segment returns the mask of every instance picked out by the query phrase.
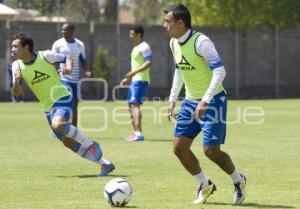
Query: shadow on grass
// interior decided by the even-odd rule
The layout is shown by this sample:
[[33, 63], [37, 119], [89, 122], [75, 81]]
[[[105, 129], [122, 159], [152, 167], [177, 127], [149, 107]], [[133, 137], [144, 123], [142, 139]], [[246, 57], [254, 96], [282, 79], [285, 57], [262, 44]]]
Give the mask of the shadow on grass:
[[64, 176], [61, 175], [56, 177], [60, 178], [98, 178], [113, 177], [122, 177], [124, 178], [129, 176], [127, 175], [121, 175], [111, 174], [109, 175], [104, 177], [100, 177], [97, 175], [80, 175]]
[[130, 206], [124, 206], [121, 208], [139, 208], [137, 206], [133, 206], [129, 205]]
[[[152, 141], [156, 142], [154, 141], [161, 142], [168, 142], [173, 141], [172, 135], [169, 136], [171, 137], [167, 139], [165, 138], [148, 138], [146, 137], [145, 141]], [[119, 140], [128, 141], [124, 138], [120, 137], [102, 137], [98, 140], [101, 142], [101, 140]]]
[[265, 204], [251, 203], [245, 203], [241, 205], [234, 205], [229, 203], [225, 203], [215, 202], [213, 203], [207, 203], [205, 204], [216, 205], [224, 205], [240, 207], [245, 207], [262, 208], [279, 208], [283, 209], [288, 208], [286, 209], [291, 208], [295, 208], [294, 206], [278, 205]]
[[[161, 139], [155, 138], [148, 138], [146, 137], [145, 141], [158, 142], [172, 142], [173, 140], [172, 135], [169, 136], [171, 137], [167, 139], [165, 138], [159, 138]], [[99, 141], [101, 144], [101, 140], [122, 140], [126, 142], [126, 141], [128, 142], [130, 142], [125, 139], [126, 138], [116, 137], [101, 137], [100, 139], [97, 139], [97, 141], [100, 140]]]
[[151, 141], [156, 142], [154, 141], [161, 142], [168, 142], [173, 141], [172, 137], [171, 135], [170, 139], [161, 139], [149, 138], [151, 139], [146, 138], [145, 140], [147, 141]]

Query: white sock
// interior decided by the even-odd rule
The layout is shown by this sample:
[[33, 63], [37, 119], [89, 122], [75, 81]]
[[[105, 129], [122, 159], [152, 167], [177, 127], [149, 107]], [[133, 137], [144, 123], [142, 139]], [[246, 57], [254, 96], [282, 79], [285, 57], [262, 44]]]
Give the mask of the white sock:
[[72, 125], [71, 124], [67, 130], [66, 129], [64, 135], [70, 138], [72, 138], [76, 140], [76, 141], [81, 143], [85, 148], [88, 148], [93, 142], [84, 136], [80, 131], [80, 130]]
[[109, 165], [110, 162], [104, 159], [103, 157], [98, 161], [95, 160], [94, 154], [91, 153], [87, 148], [82, 145], [81, 144], [79, 148], [76, 152], [76, 154], [77, 154], [83, 158], [87, 159], [93, 162], [97, 162], [96, 163], [101, 165], [102, 164], [107, 164], [107, 161]]
[[231, 175], [230, 173], [230, 177], [231, 177], [234, 184], [239, 182], [243, 181], [243, 179], [240, 174], [236, 169]]
[[98, 162], [100, 165], [105, 164], [111, 164], [111, 162], [102, 157]]
[[85, 146], [80, 145], [79, 149], [76, 151], [77, 154], [84, 158], [86, 155], [88, 151], [87, 148], [83, 147]]
[[208, 180], [209, 180], [208, 178], [202, 170], [199, 174], [195, 175], [194, 176], [199, 184], [203, 184], [203, 186], [207, 186], [209, 185]]
[[143, 134], [143, 133], [139, 131], [136, 131], [134, 132], [136, 136], [142, 136]]

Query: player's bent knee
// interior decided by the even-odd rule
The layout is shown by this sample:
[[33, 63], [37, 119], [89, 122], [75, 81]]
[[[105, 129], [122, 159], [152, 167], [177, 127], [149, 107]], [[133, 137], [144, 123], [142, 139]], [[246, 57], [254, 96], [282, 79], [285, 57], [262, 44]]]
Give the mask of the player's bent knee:
[[62, 141], [65, 147], [66, 147], [70, 148], [70, 144], [69, 140], [66, 139], [68, 138], [63, 138]]
[[183, 147], [179, 146], [176, 146], [176, 144], [173, 148], [173, 152], [178, 158], [182, 158], [183, 157], [187, 154], [187, 149], [186, 151]]
[[65, 147], [70, 148], [68, 149], [74, 150], [75, 145], [72, 139], [65, 137], [64, 138], [63, 136], [62, 141]]
[[180, 154], [179, 150], [174, 147], [173, 148], [173, 153], [177, 156], [181, 155]]
[[173, 151], [175, 155], [179, 158], [183, 158], [187, 157], [190, 153], [190, 148], [192, 141], [190, 138], [186, 137], [182, 138], [178, 137], [175, 137], [174, 140], [173, 147]]
[[212, 160], [216, 158], [218, 155], [220, 151], [220, 149], [209, 147], [204, 147], [203, 150], [206, 157]]
[[57, 133], [63, 133], [65, 125], [60, 123], [52, 123], [51, 126], [52, 130]]

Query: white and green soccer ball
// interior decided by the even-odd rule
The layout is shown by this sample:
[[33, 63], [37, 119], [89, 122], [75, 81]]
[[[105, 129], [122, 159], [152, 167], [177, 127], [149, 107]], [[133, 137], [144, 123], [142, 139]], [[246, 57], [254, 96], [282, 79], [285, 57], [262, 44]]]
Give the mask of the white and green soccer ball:
[[130, 200], [132, 193], [132, 188], [128, 181], [124, 180], [126, 179], [118, 178], [116, 178], [111, 180], [105, 185], [104, 190], [104, 197], [105, 199], [111, 206], [116, 207], [122, 207], [126, 205], [127, 205]]

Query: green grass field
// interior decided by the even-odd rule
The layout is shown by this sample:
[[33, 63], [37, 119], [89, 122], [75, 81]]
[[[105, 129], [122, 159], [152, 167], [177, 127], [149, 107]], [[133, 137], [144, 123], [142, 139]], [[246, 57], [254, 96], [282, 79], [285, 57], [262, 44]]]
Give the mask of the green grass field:
[[[106, 158], [112, 160], [116, 166], [116, 170], [108, 177], [101, 178], [97, 177], [98, 169], [96, 165], [80, 158], [62, 146], [60, 142], [51, 137], [50, 131], [39, 104], [35, 103], [26, 103], [18, 104], [0, 103], [0, 131], [1, 135], [0, 144], [0, 209], [105, 209], [110, 207], [103, 198], [103, 187], [111, 178], [120, 177], [127, 179], [132, 185], [134, 190], [131, 201], [126, 208], [157, 209], [188, 209], [192, 208], [219, 209], [241, 208], [245, 209], [264, 208], [300, 208], [300, 100], [252, 100], [250, 101], [230, 101], [228, 115], [230, 123], [227, 130], [227, 140], [222, 149], [230, 154], [239, 170], [247, 176], [247, 195], [243, 206], [232, 206], [233, 190], [231, 179], [204, 156], [202, 152], [202, 141], [200, 136], [195, 141], [192, 148], [200, 160], [202, 166], [206, 173], [217, 185], [218, 191], [212, 195], [206, 205], [193, 205], [192, 201], [197, 187], [194, 179], [183, 168], [172, 152], [172, 132], [174, 124], [169, 122], [160, 112], [166, 113], [166, 104], [154, 103], [150, 102], [144, 105], [143, 125], [146, 138], [144, 142], [132, 143], [124, 141], [124, 137], [131, 133], [131, 124], [115, 124], [116, 120], [123, 123], [128, 122], [128, 117], [125, 103], [80, 103], [81, 115], [81, 124], [86, 135], [100, 142]], [[255, 115], [248, 115], [257, 111], [252, 107], [260, 107], [264, 112], [264, 116]], [[262, 124], [249, 124], [259, 120]], [[105, 131], [96, 131], [105, 127]]]

